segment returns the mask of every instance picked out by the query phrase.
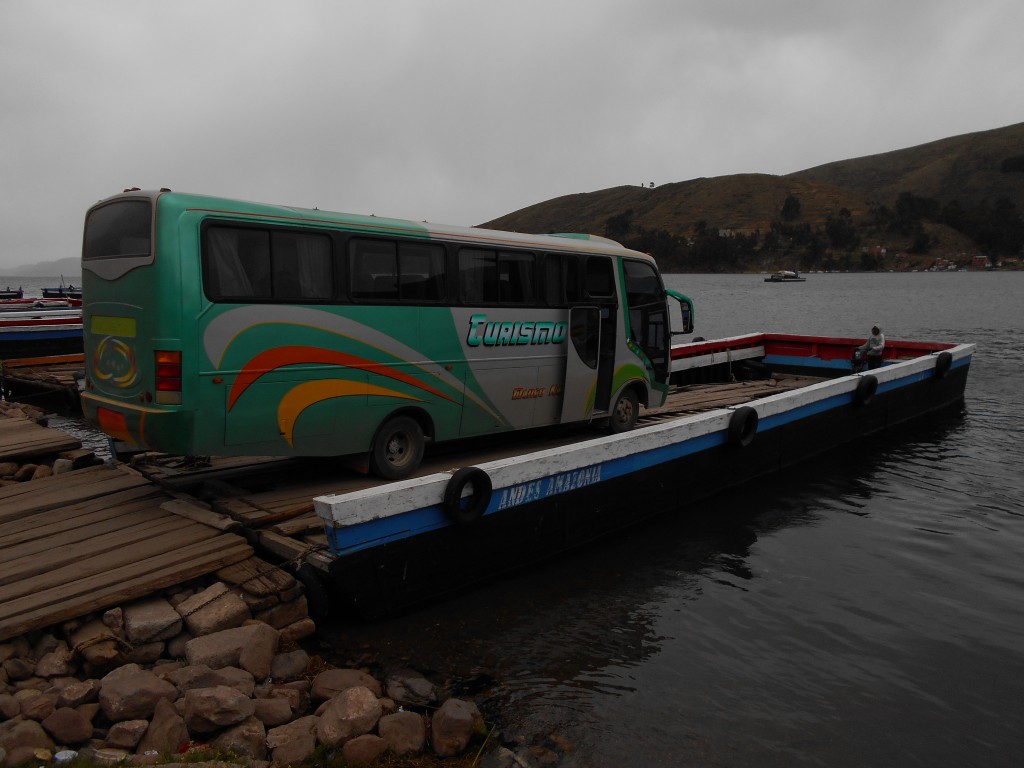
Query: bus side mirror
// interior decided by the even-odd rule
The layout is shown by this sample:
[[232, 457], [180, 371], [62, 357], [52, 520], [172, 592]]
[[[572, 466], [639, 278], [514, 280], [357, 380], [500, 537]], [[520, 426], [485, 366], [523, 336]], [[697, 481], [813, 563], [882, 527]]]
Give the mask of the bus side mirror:
[[682, 328], [678, 330], [673, 329], [673, 335], [679, 335], [692, 333], [695, 327], [693, 302], [690, 298], [673, 290], [666, 290], [667, 296], [679, 303], [681, 323]]

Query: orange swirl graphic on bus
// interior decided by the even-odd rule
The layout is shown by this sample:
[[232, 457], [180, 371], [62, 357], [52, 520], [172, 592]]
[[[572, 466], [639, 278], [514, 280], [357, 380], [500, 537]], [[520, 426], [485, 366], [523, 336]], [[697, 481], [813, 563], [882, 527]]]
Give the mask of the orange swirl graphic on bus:
[[290, 445], [294, 445], [293, 439], [295, 423], [306, 408], [328, 399], [340, 397], [375, 395], [400, 398], [418, 401], [418, 398], [403, 393], [366, 383], [347, 380], [319, 380], [302, 383], [291, 389], [281, 401], [278, 408], [278, 419], [282, 434]]
[[[319, 364], [334, 365], [361, 370], [389, 378], [454, 403], [454, 399], [413, 376], [390, 367], [367, 359], [341, 352], [306, 346], [290, 346], [276, 348], [262, 352], [251, 359], [242, 369], [232, 385], [228, 401], [229, 412], [243, 393], [261, 377], [282, 367], [300, 364]], [[381, 390], [393, 396], [406, 398], [410, 396], [388, 390]]]
[[126, 388], [133, 385], [138, 380], [138, 371], [134, 354], [130, 346], [123, 340], [108, 336], [100, 341], [93, 356], [92, 367], [93, 376], [98, 380], [119, 388]]

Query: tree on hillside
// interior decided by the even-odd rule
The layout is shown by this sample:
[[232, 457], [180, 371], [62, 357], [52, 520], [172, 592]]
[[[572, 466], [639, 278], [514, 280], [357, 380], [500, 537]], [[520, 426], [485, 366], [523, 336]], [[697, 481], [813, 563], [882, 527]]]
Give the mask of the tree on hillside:
[[792, 194], [788, 194], [784, 202], [780, 214], [782, 221], [789, 222], [795, 221], [800, 216], [802, 207], [798, 198]]
[[826, 222], [825, 230], [830, 246], [838, 250], [852, 250], [860, 244], [860, 237], [857, 233], [853, 223], [851, 212], [846, 208], [842, 208], [837, 217], [829, 216]]
[[634, 210], [631, 208], [619, 214], [608, 217], [605, 223], [605, 236], [615, 240], [623, 240], [629, 233], [632, 227], [633, 222]]

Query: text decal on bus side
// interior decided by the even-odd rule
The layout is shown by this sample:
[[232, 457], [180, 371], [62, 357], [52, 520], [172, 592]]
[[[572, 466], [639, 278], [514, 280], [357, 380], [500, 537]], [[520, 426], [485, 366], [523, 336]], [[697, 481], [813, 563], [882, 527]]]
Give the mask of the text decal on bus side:
[[566, 339], [569, 323], [544, 321], [487, 322], [487, 314], [475, 314], [470, 317], [470, 326], [466, 341], [469, 346], [505, 346], [551, 344], [561, 343]]

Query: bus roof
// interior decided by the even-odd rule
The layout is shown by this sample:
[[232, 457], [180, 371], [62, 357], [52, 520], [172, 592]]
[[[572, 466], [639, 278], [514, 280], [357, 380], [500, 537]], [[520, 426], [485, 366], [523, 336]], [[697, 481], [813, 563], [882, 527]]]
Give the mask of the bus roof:
[[597, 253], [631, 257], [654, 261], [650, 255], [629, 249], [610, 239], [595, 235], [568, 233], [543, 235], [493, 230], [476, 227], [437, 224], [433, 223], [327, 211], [318, 209], [260, 203], [187, 193], [173, 192], [165, 189], [145, 191], [134, 189], [101, 201], [97, 206], [128, 197], [147, 197], [158, 201], [162, 210], [172, 209], [178, 212], [199, 211], [236, 217], [263, 219], [300, 224], [323, 225], [367, 233], [410, 236], [426, 239], [491, 245], [495, 247], [523, 247], [553, 251]]

